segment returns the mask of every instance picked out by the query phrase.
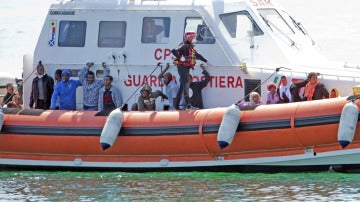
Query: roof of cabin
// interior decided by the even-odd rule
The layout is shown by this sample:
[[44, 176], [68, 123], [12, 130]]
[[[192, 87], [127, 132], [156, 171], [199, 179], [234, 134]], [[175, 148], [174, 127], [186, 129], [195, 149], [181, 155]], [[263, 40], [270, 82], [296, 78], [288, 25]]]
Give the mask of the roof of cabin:
[[149, 7], [154, 6], [159, 7], [157, 6], [180, 7], [180, 5], [183, 9], [185, 7], [202, 6], [209, 6], [211, 7], [216, 5], [234, 3], [248, 3], [248, 0], [180, 0], [182, 1], [176, 0], [58, 0], [52, 4], [51, 9], [81, 9], [85, 8], [89, 9], [124, 9], [130, 7]]

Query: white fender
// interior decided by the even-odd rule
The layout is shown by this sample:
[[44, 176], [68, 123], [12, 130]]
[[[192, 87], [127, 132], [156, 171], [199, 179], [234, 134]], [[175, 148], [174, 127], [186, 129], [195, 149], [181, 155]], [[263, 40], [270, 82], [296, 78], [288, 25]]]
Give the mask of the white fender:
[[356, 104], [352, 102], [348, 102], [350, 103], [345, 104], [342, 110], [342, 111], [340, 119], [338, 131], [338, 141], [340, 145], [344, 148], [349, 144], [351, 143], [354, 137], [356, 128], [357, 127], [358, 117], [358, 108]]
[[220, 126], [219, 129], [217, 137], [217, 141], [220, 148], [223, 149], [230, 145], [235, 135], [240, 119], [240, 109], [235, 105], [233, 105], [229, 107], [228, 108], [225, 112]]
[[1, 132], [4, 120], [4, 114], [2, 110], [0, 108], [0, 132]]
[[123, 112], [118, 108], [117, 108], [110, 113], [107, 119], [101, 134], [100, 139], [100, 143], [103, 150], [105, 150], [112, 146], [116, 139], [121, 129], [123, 121]]

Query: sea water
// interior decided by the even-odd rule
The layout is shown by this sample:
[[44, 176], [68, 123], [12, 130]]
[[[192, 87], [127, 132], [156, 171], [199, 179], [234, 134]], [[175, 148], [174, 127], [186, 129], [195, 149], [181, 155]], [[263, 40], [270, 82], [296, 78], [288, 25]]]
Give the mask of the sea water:
[[[153, 173], [94, 172], [0, 171], [0, 201], [360, 201], [360, 174], [346, 174], [329, 172], [315, 173], [301, 173], [291, 174], [287, 173], [269, 174], [219, 173], [195, 172]], [[360, 22], [358, 12], [360, 4], [357, 0], [338, 1], [332, 0], [279, 0], [283, 5], [296, 20], [300, 21], [329, 58], [333, 60], [356, 65], [360, 65], [359, 51], [360, 47]], [[21, 77], [22, 55], [33, 51], [49, 5], [49, 0], [18, 1], [14, 0], [1, 0], [0, 9], [0, 70]]]
[[158, 173], [134, 173], [112, 172], [41, 172], [19, 171], [5, 171], [0, 174], [0, 201], [4, 200], [51, 201], [360, 201], [360, 175], [325, 172], [319, 173], [297, 173], [259, 174], [224, 173], [192, 172]]

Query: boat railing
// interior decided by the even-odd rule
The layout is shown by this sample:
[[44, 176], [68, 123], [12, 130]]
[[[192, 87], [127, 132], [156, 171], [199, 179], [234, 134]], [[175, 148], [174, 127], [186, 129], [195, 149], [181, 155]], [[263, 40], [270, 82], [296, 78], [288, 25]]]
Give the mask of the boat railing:
[[345, 63], [344, 66], [344, 68], [355, 69], [360, 69], [360, 65], [357, 65]]
[[[141, 0], [140, 6], [141, 4], [142, 6], [144, 2], [157, 2], [159, 6], [161, 1], [162, 2], [166, 1], [168, 0]], [[128, 2], [135, 2], [135, 0], [131, 0]]]
[[[251, 73], [268, 74], [275, 72], [277, 68], [281, 68], [278, 74], [285, 74], [293, 77], [306, 78], [307, 74], [314, 71], [314, 67], [310, 66], [302, 68], [301, 70], [286, 66], [263, 66], [249, 65], [243, 62], [238, 65], [211, 65], [211, 68], [223, 68], [221, 69], [228, 68], [237, 68], [245, 74], [251, 77]], [[354, 70], [354, 71], [344, 71], [339, 74], [341, 70], [332, 68], [320, 67], [316, 67], [316, 72], [320, 73], [320, 76], [325, 77], [331, 78], [335, 80], [339, 80], [358, 81], [360, 80], [360, 72], [356, 70], [360, 69], [360, 66], [354, 67], [346, 67], [342, 67], [347, 69], [345, 70], [350, 70], [350, 69]], [[111, 69], [117, 70], [119, 75], [121, 70], [125, 69], [125, 73], [129, 73], [128, 68], [133, 65], [127, 64], [109, 64], [108, 62], [107, 66]], [[55, 66], [58, 68], [63, 69], [67, 68], [68, 69], [80, 70], [83, 65], [81, 64], [54, 64], [51, 66]], [[148, 65], [140, 65], [143, 67], [150, 68], [156, 68], [156, 64]], [[76, 77], [77, 74], [72, 74]], [[102, 66], [99, 63], [98, 66]]]
[[[178, 4], [179, 4], [179, 2], [166, 0], [139, 0], [141, 1], [133, 0], [123, 0], [121, 1], [128, 2], [130, 4], [138, 4], [142, 6], [144, 5], [148, 5], [150, 4], [145, 4], [148, 3], [154, 3], [150, 5], [156, 5], [159, 6], [160, 6], [162, 2], [163, 3], [170, 3], [168, 4], [175, 2]], [[196, 0], [185, 0], [185, 2], [184, 1], [184, 0], [180, 3], [187, 3], [188, 2], [187, 6], [195, 6]]]
[[[346, 75], [342, 75], [337, 72], [332, 73], [328, 72], [316, 71], [316, 72], [320, 73], [320, 77], [326, 78], [330, 78], [334, 80], [344, 80], [358, 82], [360, 79], [360, 75], [356, 76], [348, 74]], [[309, 67], [308, 71], [298, 70], [294, 70], [290, 68], [284, 68], [280, 69], [282, 70], [276, 74], [280, 75], [283, 73], [290, 76], [294, 78], [298, 77], [301, 78], [301, 77], [306, 78], [309, 73], [313, 71]], [[276, 71], [276, 67], [261, 67], [253, 66], [251, 67], [247, 67], [246, 71], [251, 72], [255, 72], [267, 74], [274, 73], [272, 72]], [[243, 70], [242, 67], [238, 66], [241, 70]], [[224, 66], [221, 67], [224, 68]]]

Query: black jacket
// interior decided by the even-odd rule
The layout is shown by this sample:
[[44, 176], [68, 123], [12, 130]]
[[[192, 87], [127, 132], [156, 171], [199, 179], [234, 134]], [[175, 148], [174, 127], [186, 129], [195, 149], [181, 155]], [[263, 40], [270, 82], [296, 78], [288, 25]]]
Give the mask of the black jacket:
[[[44, 97], [45, 109], [50, 109], [51, 99], [54, 89], [54, 82], [53, 78], [45, 74], [42, 79], [43, 83], [43, 89]], [[32, 82], [32, 87], [29, 105], [31, 109], [35, 103], [35, 108], [38, 109], [37, 102], [37, 101], [39, 98], [38, 82], [39, 78], [37, 77], [35, 77]]]
[[202, 73], [205, 77], [205, 79], [197, 82], [192, 82], [190, 85], [190, 87], [193, 92], [193, 94], [191, 98], [190, 96], [190, 101], [192, 106], [197, 107], [201, 109], [205, 108], [203, 107], [202, 90], [208, 84], [210, 80], [210, 76], [208, 72], [205, 69]]
[[[305, 96], [302, 100], [298, 93], [298, 89], [305, 87], [308, 82], [308, 80], [304, 80], [304, 81], [292, 84], [291, 91], [293, 98], [293, 100], [294, 102], [299, 101], [306, 101], [307, 99]], [[317, 85], [316, 85], [312, 99], [315, 100], [317, 100], [325, 98], [329, 98], [329, 93], [325, 87], [324, 84], [320, 83]]]

